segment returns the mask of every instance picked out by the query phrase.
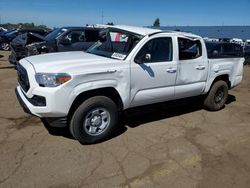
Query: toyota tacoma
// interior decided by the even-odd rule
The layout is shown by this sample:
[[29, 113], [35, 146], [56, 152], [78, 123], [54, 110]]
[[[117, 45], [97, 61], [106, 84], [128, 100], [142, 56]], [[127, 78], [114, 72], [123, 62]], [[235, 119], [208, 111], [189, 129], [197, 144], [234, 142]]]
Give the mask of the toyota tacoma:
[[[175, 32], [128, 26], [112, 26], [100, 32], [99, 40], [86, 51], [54, 53], [32, 56], [22, 59], [17, 63], [18, 83], [16, 90], [16, 95], [25, 111], [41, 118], [54, 127], [63, 126], [68, 126], [73, 137], [83, 144], [90, 144], [102, 141], [111, 135], [117, 126], [118, 122], [119, 112], [134, 107], [195, 96], [204, 95], [204, 107], [209, 110], [214, 111], [222, 109], [228, 97], [228, 90], [238, 85], [242, 81], [244, 57], [237, 53], [225, 56], [209, 56], [204, 40], [199, 36], [189, 33]], [[218, 50], [208, 52], [218, 54]]]

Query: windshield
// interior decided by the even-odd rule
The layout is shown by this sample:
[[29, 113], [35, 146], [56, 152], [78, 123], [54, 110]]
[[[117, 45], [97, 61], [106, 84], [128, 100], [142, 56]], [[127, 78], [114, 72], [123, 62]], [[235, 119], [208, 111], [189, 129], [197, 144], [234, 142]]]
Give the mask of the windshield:
[[68, 30], [64, 28], [59, 28], [57, 29], [56, 29], [51, 32], [47, 35], [45, 36], [45, 40], [50, 40], [55, 39], [59, 36], [64, 32]]
[[143, 37], [143, 36], [125, 31], [110, 28], [105, 30], [101, 31], [99, 36], [99, 40], [87, 50], [87, 52], [93, 54], [106, 57], [111, 58], [122, 60], [124, 60], [130, 52], [135, 46]]

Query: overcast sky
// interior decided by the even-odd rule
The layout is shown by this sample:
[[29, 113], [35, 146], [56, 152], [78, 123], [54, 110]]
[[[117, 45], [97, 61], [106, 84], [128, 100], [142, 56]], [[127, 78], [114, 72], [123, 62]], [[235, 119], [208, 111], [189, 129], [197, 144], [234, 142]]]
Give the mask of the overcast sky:
[[157, 1], [147, 0], [126, 0], [124, 1], [110, 0], [30, 0], [0, 0], [0, 11], [1, 23], [12, 22], [10, 23], [27, 22], [33, 22], [36, 24], [44, 24], [51, 27], [68, 26], [74, 26], [101, 23], [102, 21], [102, 11], [103, 13], [103, 23], [112, 22], [119, 24], [146, 26], [151, 25], [156, 18], [159, 17], [162, 26], [173, 26], [177, 25], [190, 26], [202, 26], [206, 25], [210, 26], [227, 25], [250, 25], [250, 0], [166, 0], [168, 1], [161, 0]]

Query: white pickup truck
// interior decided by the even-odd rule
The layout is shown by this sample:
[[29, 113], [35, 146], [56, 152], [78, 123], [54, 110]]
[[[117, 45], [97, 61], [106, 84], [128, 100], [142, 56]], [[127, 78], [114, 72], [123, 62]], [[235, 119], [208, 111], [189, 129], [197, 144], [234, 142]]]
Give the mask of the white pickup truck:
[[16, 89], [16, 95], [25, 111], [41, 118], [54, 127], [68, 125], [71, 133], [80, 143], [87, 144], [100, 142], [112, 134], [117, 125], [119, 112], [132, 107], [189, 97], [204, 95], [204, 106], [209, 110], [220, 110], [227, 100], [228, 90], [238, 85], [242, 79], [244, 57], [233, 57], [208, 59], [206, 46], [202, 38], [193, 34], [158, 30], [128, 26], [114, 26], [101, 31], [99, 41], [85, 52], [71, 52], [55, 53], [33, 56], [22, 59], [17, 65], [18, 79], [18, 85]]

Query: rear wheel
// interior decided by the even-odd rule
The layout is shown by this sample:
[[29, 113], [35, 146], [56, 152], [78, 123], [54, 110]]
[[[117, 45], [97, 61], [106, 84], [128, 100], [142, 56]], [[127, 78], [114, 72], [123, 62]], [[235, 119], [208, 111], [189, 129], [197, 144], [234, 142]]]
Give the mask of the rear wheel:
[[71, 119], [70, 126], [70, 132], [80, 143], [85, 144], [92, 144], [100, 142], [108, 138], [114, 131], [117, 123], [118, 115], [117, 107], [115, 103], [110, 99], [106, 97], [102, 96], [97, 96], [88, 99], [81, 104], [76, 110], [73, 115]]
[[221, 80], [216, 82], [215, 82], [211, 88], [209, 92], [204, 101], [204, 105], [208, 110], [215, 111], [222, 109], [224, 106], [228, 96], [228, 86], [226, 82]]

